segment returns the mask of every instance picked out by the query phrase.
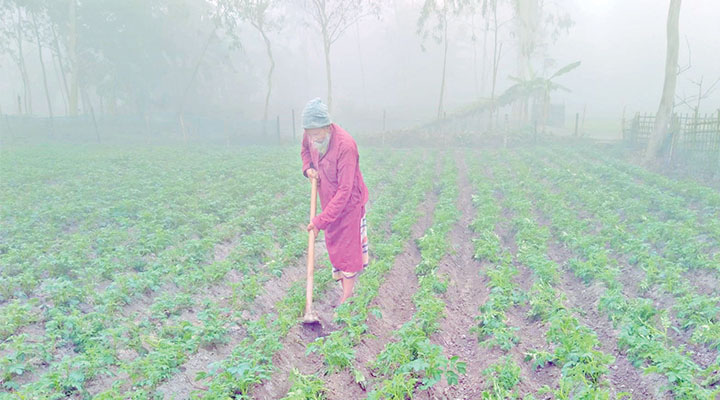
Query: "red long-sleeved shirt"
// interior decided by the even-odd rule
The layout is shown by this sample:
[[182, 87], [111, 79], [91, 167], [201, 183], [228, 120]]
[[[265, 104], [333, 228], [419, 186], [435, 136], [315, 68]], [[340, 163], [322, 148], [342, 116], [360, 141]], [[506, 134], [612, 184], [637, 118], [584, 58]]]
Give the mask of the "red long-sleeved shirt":
[[338, 269], [352, 272], [362, 269], [362, 251], [359, 237], [360, 221], [364, 213], [364, 207], [368, 199], [368, 191], [359, 168], [359, 156], [356, 143], [348, 133], [336, 124], [332, 124], [327, 151], [321, 158], [304, 133], [301, 154], [304, 172], [309, 168], [315, 168], [319, 174], [318, 187], [322, 210], [311, 222], [318, 228], [325, 231], [326, 246], [332, 263]]

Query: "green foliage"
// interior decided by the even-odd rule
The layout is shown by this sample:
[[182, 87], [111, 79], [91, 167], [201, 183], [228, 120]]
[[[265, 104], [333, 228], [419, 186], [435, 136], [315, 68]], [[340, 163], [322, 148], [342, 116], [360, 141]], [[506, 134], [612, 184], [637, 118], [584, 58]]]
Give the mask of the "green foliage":
[[403, 325], [395, 334], [397, 341], [389, 343], [370, 365], [384, 377], [388, 377], [368, 397], [373, 398], [404, 398], [411, 395], [413, 391], [410, 385], [418, 384], [418, 390], [424, 390], [436, 385], [444, 376], [449, 384], [457, 384], [459, 375], [466, 372], [466, 364], [455, 357], [446, 358], [441, 346], [431, 343], [429, 336], [438, 329], [438, 321], [442, 317], [446, 304], [438, 295], [446, 290], [447, 284], [439, 279], [436, 273], [439, 261], [444, 258], [450, 249], [447, 240], [448, 233], [459, 217], [459, 212], [454, 204], [457, 197], [456, 171], [450, 160], [446, 158], [441, 181], [444, 182], [439, 195], [435, 211], [433, 224], [418, 242], [421, 252], [421, 262], [416, 268], [420, 287], [413, 296], [416, 311], [411, 320]]
[[[617, 171], [604, 165], [595, 165], [590, 172], [584, 159], [582, 163], [576, 162], [571, 155], [567, 163], [562, 157], [554, 157], [562, 168], [550, 167], [532, 160], [535, 173], [544, 175], [557, 187], [559, 194], [552, 193], [538, 182], [530, 186], [536, 193], [538, 205], [549, 217], [553, 228], [567, 245], [583, 258], [574, 260], [569, 265], [575, 274], [587, 282], [601, 281], [607, 289], [600, 298], [598, 308], [620, 327], [619, 345], [626, 350], [630, 359], [639, 367], [647, 363], [645, 370], [665, 375], [672, 384], [668, 387], [677, 398], [707, 398], [709, 390], [690, 378], [701, 370], [683, 351], [670, 345], [666, 334], [672, 323], [666, 314], [656, 309], [650, 300], [626, 298], [623, 294], [618, 268], [608, 257], [608, 247], [626, 256], [631, 263], [646, 273], [639, 286], [642, 291], [659, 288], [677, 299], [675, 311], [685, 329], [697, 326], [712, 328], [715, 303], [710, 299], [691, 292], [691, 288], [683, 274], [684, 267], [677, 260], [687, 260], [686, 254], [697, 253], [697, 241], [692, 241], [689, 230], [670, 219], [663, 221], [654, 215], [663, 213], [674, 218], [694, 219], [693, 215], [684, 211], [683, 205], [665, 194], [641, 185], [628, 184], [634, 180], [619, 178]], [[590, 379], [604, 374], [605, 366], [590, 352], [586, 352], [583, 357], [588, 357], [581, 368], [573, 365], [572, 372]], [[582, 395], [588, 399], [598, 395], [595, 391], [581, 390], [567, 381], [554, 394], [561, 399]], [[578, 212], [590, 211], [596, 220], [578, 224]], [[663, 251], [659, 255], [654, 247], [653, 243], [663, 243]], [[592, 339], [586, 335], [585, 347], [590, 348]], [[620, 219], [614, 210], [623, 210]], [[581, 171], [574, 175], [566, 171]], [[709, 337], [697, 340], [713, 341]], [[704, 331], [697, 328], [693, 334]]]
[[287, 395], [282, 399], [287, 400], [322, 400], [326, 399], [324, 384], [322, 380], [313, 375], [303, 375], [294, 367], [291, 372], [290, 378], [292, 385]]
[[530, 350], [525, 353], [524, 361], [532, 361], [532, 369], [536, 370], [550, 364], [554, 363], [556, 359], [553, 354], [544, 350]]
[[377, 389], [375, 389], [368, 394], [368, 400], [404, 400], [412, 397], [416, 386], [418, 384], [418, 380], [409, 373], [397, 373], [390, 378], [382, 381]]
[[[291, 157], [279, 156], [277, 150], [252, 149], [228, 158], [224, 151], [169, 149], [147, 152], [125, 149], [106, 151], [76, 149], [65, 154], [51, 153], [47, 158], [57, 163], [53, 170], [44, 169], [34, 157], [3, 159], [24, 166], [3, 182], [3, 200], [15, 224], [2, 227], [4, 235], [14, 243], [0, 254], [0, 261], [13, 267], [0, 272], [3, 294], [12, 297], [4, 314], [7, 339], [1, 362], [4, 384], [19, 396], [49, 398], [83, 391], [86, 383], [101, 374], [108, 375], [111, 367], [127, 373], [134, 390], [119, 395], [117, 385], [98, 396], [109, 398], [143, 398], [153, 393], [156, 386], [168, 379], [201, 347], [226, 343], [231, 325], [251, 323], [240, 317], [262, 291], [263, 284], [304, 253], [307, 237], [296, 227], [307, 218], [305, 211], [296, 205], [308, 198], [305, 183]], [[231, 358], [205, 375], [214, 393], [233, 393], [269, 376], [271, 355], [278, 349], [279, 339], [295, 324], [304, 304], [304, 288], [298, 283], [276, 307], [279, 313], [267, 335], [250, 336], [241, 353], [246, 362]], [[234, 310], [220, 308], [204, 291], [222, 280], [233, 269], [236, 273]], [[46, 334], [30, 347], [13, 333], [38, 320], [44, 323]], [[51, 366], [31, 385], [17, 387], [12, 380], [46, 361]], [[37, 191], [18, 192], [18, 182], [57, 180], [57, 185], [37, 185]], [[45, 312], [33, 312], [38, 294], [53, 304]], [[51, 355], [66, 345], [74, 351], [63, 360], [53, 359]], [[249, 178], [238, 180], [235, 172], [249, 166], [258, 172]], [[330, 276], [316, 279], [318, 292], [326, 289]], [[149, 302], [124, 316], [124, 307], [141, 302]], [[119, 349], [138, 355], [130, 361], [119, 358]], [[366, 180], [370, 186], [376, 179], [371, 172]], [[244, 330], [253, 333], [251, 325]]]
[[514, 399], [519, 398], [515, 388], [520, 381], [520, 367], [514, 362], [510, 356], [506, 356], [500, 361], [492, 365], [481, 373], [487, 377], [486, 389], [482, 393], [482, 398], [489, 400]]
[[[72, 160], [54, 150], [45, 154], [57, 167], [48, 169], [44, 161], [12, 154], [2, 162], [20, 166], [0, 183], [3, 220], [0, 249], [0, 379], [7, 398], [46, 398], [89, 397], [89, 383], [114, 371], [128, 374], [122, 381], [117, 377], [99, 398], [150, 398], [202, 346], [224, 345], [238, 327], [244, 336], [226, 359], [218, 360], [196, 377], [209, 390], [194, 392], [193, 398], [252, 398], [252, 388], [270, 378], [273, 371], [272, 358], [304, 310], [304, 282], [296, 282], [274, 306], [273, 313], [259, 316], [252, 306], [270, 279], [278, 276], [287, 265], [302, 262], [307, 237], [302, 230], [307, 189], [290, 158], [257, 149], [228, 158], [225, 152], [164, 149], [152, 154], [108, 149], [99, 154], [76, 149]], [[582, 323], [586, 317], [571, 306], [560, 285], [573, 275], [597, 294], [595, 306], [618, 330], [618, 347], [636, 367], [667, 378], [667, 389], [678, 399], [712, 398], [717, 395], [718, 363], [701, 368], [682, 345], [676, 345], [674, 331], [683, 333], [681, 341], [716, 349], [720, 344], [718, 297], [699, 294], [688, 272], [694, 270], [716, 271], [716, 247], [720, 241], [716, 196], [690, 184], [676, 184], [619, 163], [587, 161], [567, 151], [558, 156], [541, 149], [478, 158], [468, 162], [477, 214], [472, 222], [474, 255], [482, 266], [483, 279], [491, 289], [470, 330], [482, 345], [508, 352], [524, 334], [508, 323], [507, 310], [520, 306], [546, 327], [547, 349], [527, 350], [524, 361], [534, 369], [555, 365], [562, 372], [556, 386], [540, 391], [558, 398], [624, 398], [609, 387], [608, 371], [615, 358], [601, 351], [597, 335]], [[418, 155], [399, 154], [388, 159], [365, 178], [378, 195], [369, 208], [372, 264], [359, 278], [354, 297], [336, 310], [337, 331], [308, 344], [307, 351], [321, 357], [328, 373], [346, 370], [360, 386], [371, 386], [370, 398], [407, 398], [442, 381], [455, 385], [467, 366], [429, 339], [441, 326], [450, 281], [436, 269], [454, 250], [449, 233], [459, 222], [456, 161], [445, 156], [437, 178], [434, 169], [424, 168]], [[358, 344], [368, 337], [368, 320], [384, 317], [373, 301], [395, 261], [409, 243], [421, 203], [432, 188], [439, 195], [431, 226], [418, 241], [422, 258], [415, 270], [419, 288], [412, 298], [416, 312], [370, 365], [374, 374], [363, 376], [355, 358]], [[488, 370], [484, 398], [512, 398], [516, 395], [515, 364], [506, 358]], [[321, 398], [327, 395], [319, 378], [295, 373], [291, 398]], [[327, 260], [319, 261], [315, 296], [322, 295], [331, 284]], [[518, 251], [513, 257], [496, 232], [498, 224], [507, 224]], [[530, 269], [533, 284], [527, 294], [518, 288], [518, 265]], [[259, 176], [237, 180], [236, 170], [251, 164]], [[623, 286], [630, 271], [637, 278], [638, 298]], [[661, 310], [649, 296], [672, 298], [673, 309]], [[217, 299], [207, 289], [223, 284], [228, 298]], [[33, 375], [32, 384], [20, 384]]]

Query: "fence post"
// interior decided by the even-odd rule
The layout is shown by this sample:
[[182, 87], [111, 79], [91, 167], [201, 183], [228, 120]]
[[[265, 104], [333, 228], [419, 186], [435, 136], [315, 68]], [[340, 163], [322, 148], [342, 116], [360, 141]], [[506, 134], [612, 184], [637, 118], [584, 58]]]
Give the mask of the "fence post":
[[281, 144], [280, 131], [280, 118], [279, 114], [276, 118], [276, 133], [279, 146]]
[[639, 126], [640, 113], [638, 112], [637, 112], [633, 119], [631, 126], [630, 133], [631, 140], [629, 141], [633, 144], [638, 144]]
[[[715, 133], [715, 135], [716, 143], [720, 141], [720, 107], [717, 111], [717, 129]], [[720, 158], [716, 167], [715, 175], [717, 176], [720, 172]]]
[[382, 142], [383, 148], [385, 145], [385, 141], [386, 137], [385, 133], [386, 129], [386, 111], [387, 110], [383, 109], [382, 126]]
[[509, 120], [507, 112], [504, 116], [504, 121], [505, 127], [504, 131], [503, 144], [504, 148], [507, 148], [509, 131]]
[[296, 110], [292, 109], [292, 127], [293, 139], [293, 143], [296, 143], [296, 126], [295, 115], [295, 111]]
[[668, 162], [667, 160], [668, 165], [672, 165], [674, 159], [674, 155], [678, 140], [681, 134], [680, 123], [675, 114], [673, 114], [671, 121], [671, 128], [670, 132], [671, 138], [670, 147], [668, 157]]
[[13, 141], [14, 139], [14, 135], [9, 122], [8, 116], [5, 114], [3, 114], [1, 107], [0, 109], [0, 117], [4, 117], [3, 118], [5, 122], [10, 140]]
[[181, 126], [181, 130], [183, 135], [183, 140], [186, 145], [187, 145], [187, 133], [182, 113], [180, 113], [179, 116], [179, 121]]
[[574, 135], [576, 137], [578, 137], [578, 133], [579, 119], [579, 114], [580, 113], [576, 112], [575, 124]]
[[93, 123], [94, 129], [96, 134], [97, 142], [100, 143], [101, 143], [101, 139], [99, 133], [94, 111], [94, 107], [90, 103], [89, 106]]
[[230, 135], [228, 127], [228, 119], [225, 117], [222, 118], [223, 129], [223, 133], [225, 141], [225, 145], [226, 147], [230, 147]]
[[151, 134], [150, 124], [149, 119], [149, 115], [146, 110], [144, 114], [145, 129], [146, 137], [149, 137]]

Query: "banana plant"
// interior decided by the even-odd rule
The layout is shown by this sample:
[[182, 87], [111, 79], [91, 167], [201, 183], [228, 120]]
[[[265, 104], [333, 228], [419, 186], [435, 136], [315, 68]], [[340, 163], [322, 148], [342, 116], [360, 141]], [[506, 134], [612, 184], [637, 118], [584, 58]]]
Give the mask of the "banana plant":
[[539, 122], [540, 127], [544, 127], [547, 120], [550, 102], [550, 93], [554, 91], [560, 90], [571, 93], [570, 89], [556, 82], [555, 79], [570, 72], [580, 66], [581, 61], [577, 61], [566, 65], [555, 72], [546, 78], [538, 75], [534, 70], [530, 69], [530, 76], [527, 78], [508, 76], [515, 83], [503, 92], [498, 99], [498, 103], [503, 104], [508, 104], [520, 100], [525, 108], [531, 98], [536, 104], [542, 104], [542, 113]]

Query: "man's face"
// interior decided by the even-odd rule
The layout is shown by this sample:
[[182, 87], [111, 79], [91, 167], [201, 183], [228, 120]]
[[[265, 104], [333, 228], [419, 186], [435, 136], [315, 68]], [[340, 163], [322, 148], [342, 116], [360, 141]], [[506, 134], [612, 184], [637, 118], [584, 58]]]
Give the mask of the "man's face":
[[311, 144], [315, 144], [319, 145], [326, 141], [330, 131], [329, 126], [327, 127], [322, 127], [318, 128], [306, 129], [305, 132], [310, 140]]

